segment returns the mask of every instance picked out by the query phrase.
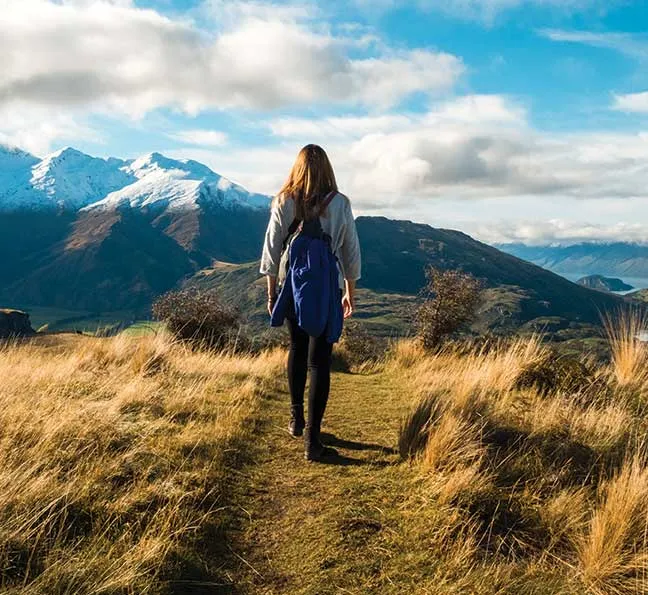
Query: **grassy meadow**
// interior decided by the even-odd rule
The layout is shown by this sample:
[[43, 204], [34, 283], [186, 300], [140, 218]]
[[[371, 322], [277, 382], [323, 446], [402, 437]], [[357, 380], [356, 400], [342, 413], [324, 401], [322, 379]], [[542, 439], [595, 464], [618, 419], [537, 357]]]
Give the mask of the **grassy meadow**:
[[9, 344], [0, 349], [0, 587], [3, 593], [183, 593], [186, 585], [217, 582], [223, 558], [221, 532], [227, 517], [227, 496], [232, 469], [240, 465], [238, 445], [253, 429], [263, 390], [273, 381], [282, 360], [275, 352], [257, 358], [192, 352], [171, 343], [165, 335], [101, 339], [73, 336], [47, 336], [34, 342]]
[[0, 592], [12, 594], [165, 594], [202, 593], [319, 595], [348, 594], [623, 594], [648, 592], [648, 453], [646, 443], [648, 400], [648, 349], [633, 338], [644, 321], [628, 316], [609, 320], [608, 337], [614, 356], [608, 365], [596, 363], [583, 353], [578, 359], [554, 355], [537, 336], [427, 354], [414, 339], [394, 342], [379, 359], [363, 362], [343, 344], [336, 359], [354, 361], [335, 372], [323, 436], [341, 455], [329, 464], [308, 464], [303, 460], [301, 443], [286, 432], [288, 395], [283, 374], [285, 352], [276, 349], [253, 355], [191, 351], [161, 332], [101, 338], [53, 334], [0, 347]]
[[106, 333], [113, 334], [120, 329], [134, 327], [141, 329], [149, 325], [156, 326], [156, 322], [144, 320], [143, 313], [132, 311], [94, 312], [79, 310], [68, 310], [60, 308], [35, 306], [27, 306], [23, 305], [15, 309], [24, 310], [29, 314], [32, 327], [36, 330], [43, 332], [80, 332], [86, 334]]

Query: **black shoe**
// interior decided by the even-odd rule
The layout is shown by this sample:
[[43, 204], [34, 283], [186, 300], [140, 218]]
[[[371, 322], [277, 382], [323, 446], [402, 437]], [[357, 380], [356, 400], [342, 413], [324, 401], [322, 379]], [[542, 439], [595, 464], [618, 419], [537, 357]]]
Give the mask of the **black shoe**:
[[291, 417], [288, 427], [289, 432], [292, 437], [300, 437], [303, 435], [305, 424], [305, 422]]
[[322, 461], [329, 460], [338, 456], [338, 452], [334, 448], [323, 445], [319, 440], [317, 443], [306, 444], [304, 456], [307, 461]]
[[289, 422], [288, 428], [289, 432], [292, 437], [300, 437], [303, 435], [305, 426], [304, 412], [303, 407], [296, 406], [291, 408], [291, 418]]

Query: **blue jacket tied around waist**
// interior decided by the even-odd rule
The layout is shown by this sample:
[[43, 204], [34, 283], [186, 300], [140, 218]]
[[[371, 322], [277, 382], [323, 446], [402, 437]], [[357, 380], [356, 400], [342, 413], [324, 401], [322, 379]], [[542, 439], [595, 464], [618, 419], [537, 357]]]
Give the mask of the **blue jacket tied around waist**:
[[282, 326], [286, 317], [292, 315], [293, 307], [298, 326], [313, 337], [318, 337], [324, 333], [328, 342], [335, 343], [340, 339], [343, 326], [343, 319], [337, 263], [337, 259], [331, 249], [329, 239], [321, 230], [311, 235], [308, 231], [308, 224], [304, 224], [304, 228], [292, 241], [289, 246], [289, 266], [286, 277], [271, 316], [271, 326], [276, 327]]

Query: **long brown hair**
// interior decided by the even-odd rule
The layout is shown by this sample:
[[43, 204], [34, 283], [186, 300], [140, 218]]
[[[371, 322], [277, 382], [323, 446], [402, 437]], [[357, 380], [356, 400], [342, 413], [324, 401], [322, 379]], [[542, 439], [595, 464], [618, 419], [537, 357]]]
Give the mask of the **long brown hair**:
[[295, 201], [296, 213], [299, 218], [304, 219], [324, 213], [318, 213], [318, 207], [328, 194], [338, 189], [333, 168], [325, 151], [318, 145], [310, 144], [301, 149], [286, 181], [276, 197], [275, 201], [280, 204], [290, 197]]

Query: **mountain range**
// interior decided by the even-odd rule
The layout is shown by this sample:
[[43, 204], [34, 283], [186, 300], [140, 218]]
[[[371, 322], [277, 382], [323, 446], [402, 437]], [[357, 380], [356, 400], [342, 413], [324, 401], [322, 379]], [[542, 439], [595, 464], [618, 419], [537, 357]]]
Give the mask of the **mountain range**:
[[147, 307], [155, 296], [173, 287], [180, 278], [215, 261], [241, 262], [258, 257], [259, 242], [250, 239], [261, 237], [267, 221], [269, 197], [249, 192], [195, 161], [175, 160], [153, 153], [134, 160], [102, 159], [89, 156], [70, 148], [59, 151], [40, 160], [20, 150], [0, 148], [0, 247], [4, 256], [0, 263], [0, 298], [14, 304], [43, 305], [86, 310], [119, 310]]
[[[223, 277], [224, 263], [240, 266], [258, 259], [268, 216], [270, 197], [248, 191], [195, 161], [171, 159], [155, 152], [133, 160], [95, 158], [69, 147], [41, 159], [17, 149], [0, 147], [0, 290], [0, 305], [19, 307], [42, 306], [97, 312], [129, 310], [146, 314], [155, 296], [196, 278], [220, 283], [222, 291], [235, 277], [253, 285], [258, 276], [255, 264], [244, 265], [242, 274]], [[425, 265], [464, 270], [483, 280], [491, 299], [482, 313], [490, 328], [504, 323], [514, 326], [539, 318], [556, 317], [569, 321], [598, 322], [600, 312], [620, 305], [621, 299], [576, 285], [555, 274], [478, 241], [458, 231], [436, 229], [426, 225], [377, 217], [358, 217], [357, 223], [364, 259], [362, 287], [375, 295], [415, 295], [425, 282]]]
[[641, 279], [648, 280], [648, 245], [625, 242], [601, 243], [588, 242], [566, 246], [529, 246], [521, 243], [503, 244], [496, 245], [501, 250], [560, 274], [573, 276], [600, 275], [618, 277], [626, 281], [630, 279]]

